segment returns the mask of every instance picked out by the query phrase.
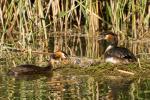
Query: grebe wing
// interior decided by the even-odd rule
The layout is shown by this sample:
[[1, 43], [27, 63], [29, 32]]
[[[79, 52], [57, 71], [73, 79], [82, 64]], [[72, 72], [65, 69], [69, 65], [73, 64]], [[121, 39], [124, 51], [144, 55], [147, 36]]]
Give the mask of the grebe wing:
[[132, 59], [136, 59], [136, 58], [132, 52], [130, 51], [129, 50], [129, 49], [122, 47], [117, 47], [110, 49], [107, 53], [106, 51], [106, 56], [109, 56], [121, 58]]

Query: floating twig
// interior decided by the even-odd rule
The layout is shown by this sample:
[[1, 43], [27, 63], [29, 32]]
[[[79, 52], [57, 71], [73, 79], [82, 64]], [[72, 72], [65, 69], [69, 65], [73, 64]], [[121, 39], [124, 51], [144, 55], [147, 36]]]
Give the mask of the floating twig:
[[118, 72], [130, 75], [135, 75], [135, 73], [123, 70], [119, 69], [116, 69]]

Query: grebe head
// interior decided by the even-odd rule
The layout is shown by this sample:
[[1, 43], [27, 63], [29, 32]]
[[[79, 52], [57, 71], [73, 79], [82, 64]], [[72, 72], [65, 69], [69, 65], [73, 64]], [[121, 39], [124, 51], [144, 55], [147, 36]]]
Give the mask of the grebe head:
[[101, 41], [101, 40], [106, 41], [106, 45], [110, 45], [117, 46], [118, 42], [118, 39], [116, 34], [112, 32], [106, 32], [104, 33], [105, 32], [101, 33], [98, 40]]
[[57, 51], [52, 54], [50, 56], [51, 59], [59, 60], [62, 59], [66, 59], [68, 57], [66, 53], [62, 51]]
[[52, 65], [56, 64], [63, 63], [63, 61], [65, 61], [68, 57], [68, 56], [65, 52], [61, 51], [57, 51], [53, 53], [50, 55], [50, 58], [49, 63]]

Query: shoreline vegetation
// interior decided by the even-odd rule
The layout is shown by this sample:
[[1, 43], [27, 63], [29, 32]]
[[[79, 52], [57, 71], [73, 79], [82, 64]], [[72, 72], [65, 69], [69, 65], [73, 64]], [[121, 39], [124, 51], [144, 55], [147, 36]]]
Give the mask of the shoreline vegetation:
[[[149, 94], [150, 62], [149, 63], [150, 55], [150, 8], [150, 0], [0, 0], [0, 61], [1, 89], [2, 93], [1, 97], [5, 99], [17, 98], [47, 98], [49, 99], [54, 98], [58, 99], [63, 98], [68, 99], [68, 96], [75, 99], [79, 98], [83, 99], [90, 98], [95, 98], [99, 99], [112, 93], [116, 93], [116, 89], [118, 93], [116, 94], [119, 98], [128, 99], [135, 98], [144, 99], [149, 98]], [[48, 75], [38, 76], [39, 75], [31, 76], [21, 76], [15, 79], [11, 77], [7, 77], [6, 74], [8, 70], [22, 64], [33, 64], [39, 66], [47, 65], [47, 62], [50, 58], [50, 54], [60, 49], [62, 50], [72, 57], [88, 58], [100, 61], [100, 64], [89, 66], [91, 67], [81, 67], [78, 65], [66, 65], [54, 66], [53, 72]], [[125, 65], [115, 65], [108, 63], [104, 63], [103, 59], [103, 48], [98, 42], [98, 36], [99, 34], [108, 30], [117, 33], [119, 40], [119, 47], [123, 46], [131, 50], [135, 54], [138, 59], [138, 62]], [[83, 75], [83, 78], [79, 77]], [[22, 81], [24, 79], [28, 81]], [[74, 81], [74, 84], [70, 83]], [[114, 89], [115, 91], [110, 91]]]
[[[0, 39], [1, 37], [0, 45], [1, 49], [0, 50], [2, 56], [3, 51], [15, 51], [31, 53], [35, 52], [39, 52], [44, 54], [55, 51], [58, 47], [62, 50], [66, 52], [70, 55], [77, 55], [98, 58], [102, 50], [99, 50], [99, 45], [97, 42], [97, 38], [100, 32], [104, 32], [108, 30], [115, 32], [119, 36], [119, 40], [139, 40], [150, 37], [150, 4], [149, 0], [113, 0], [100, 0], [102, 1], [97, 0], [93, 1], [89, 0], [45, 0], [46, 1], [38, 0], [23, 0], [19, 1], [11, 0], [1, 0], [0, 3]], [[132, 51], [136, 54], [138, 50], [134, 50], [138, 47], [136, 46], [133, 47], [134, 43], [130, 42]], [[125, 46], [129, 45], [123, 44]]]

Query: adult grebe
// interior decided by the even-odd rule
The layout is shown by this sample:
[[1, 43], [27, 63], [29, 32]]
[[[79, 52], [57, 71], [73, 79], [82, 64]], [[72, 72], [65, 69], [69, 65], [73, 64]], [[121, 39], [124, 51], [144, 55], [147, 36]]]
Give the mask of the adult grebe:
[[13, 68], [8, 71], [8, 75], [12, 75], [16, 76], [21, 75], [25, 75], [40, 74], [45, 74], [50, 72], [51, 71], [52, 71], [54, 63], [58, 62], [59, 59], [65, 59], [66, 58], [66, 54], [64, 52], [59, 51], [52, 53], [50, 56], [50, 60], [48, 61], [48, 65], [46, 67], [42, 67], [30, 64], [19, 65]]
[[100, 35], [100, 39], [98, 40], [104, 40], [104, 41], [106, 45], [106, 49], [104, 55], [105, 62], [108, 62], [116, 64], [122, 63], [127, 64], [131, 62], [133, 62], [137, 61], [137, 60], [134, 54], [130, 51], [129, 50], [129, 49], [123, 47], [119, 47], [117, 46], [118, 42], [118, 40], [117, 35], [111, 32], [107, 32], [109, 33], [102, 34]]

